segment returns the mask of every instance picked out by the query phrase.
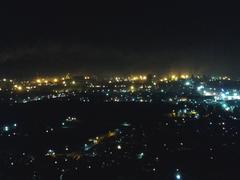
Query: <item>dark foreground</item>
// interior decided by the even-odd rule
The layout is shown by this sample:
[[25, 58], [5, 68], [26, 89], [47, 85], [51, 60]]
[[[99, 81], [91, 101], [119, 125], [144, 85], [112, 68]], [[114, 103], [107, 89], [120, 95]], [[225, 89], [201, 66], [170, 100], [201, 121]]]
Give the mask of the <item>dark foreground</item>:
[[60, 103], [52, 102], [43, 102], [36, 104], [27, 104], [10, 106], [2, 105], [1, 110], [0, 166], [0, 180], [52, 180], [93, 179], [172, 179], [196, 180], [201, 179], [238, 179], [240, 168], [239, 164], [240, 158], [240, 144], [239, 140], [240, 126], [240, 121], [232, 119], [229, 114], [217, 108], [209, 107], [194, 107], [199, 114], [196, 119], [195, 114], [172, 114], [180, 109], [193, 108], [182, 105], [158, 104], [82, 104], [75, 102]]

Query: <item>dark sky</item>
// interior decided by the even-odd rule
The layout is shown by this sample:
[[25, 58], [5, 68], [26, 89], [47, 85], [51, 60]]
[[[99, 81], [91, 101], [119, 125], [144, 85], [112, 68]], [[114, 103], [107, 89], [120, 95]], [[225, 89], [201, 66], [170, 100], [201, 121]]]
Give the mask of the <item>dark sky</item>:
[[164, 73], [169, 72], [194, 72], [210, 74], [227, 74], [235, 76], [240, 76], [240, 17], [238, 4], [231, 4], [228, 0], [224, 3], [211, 3], [195, 2], [191, 4], [180, 1], [154, 4], [137, 2], [133, 3], [124, 3], [120, 1], [115, 1], [111, 4], [98, 1], [88, 1], [88, 3], [77, 4], [63, 3], [58, 2], [42, 4], [33, 4], [18, 2], [5, 5], [0, 7], [0, 69], [1, 75], [20, 76], [27, 76], [41, 74], [49, 74], [71, 72], [75, 73], [114, 74], [120, 74], [144, 72]]

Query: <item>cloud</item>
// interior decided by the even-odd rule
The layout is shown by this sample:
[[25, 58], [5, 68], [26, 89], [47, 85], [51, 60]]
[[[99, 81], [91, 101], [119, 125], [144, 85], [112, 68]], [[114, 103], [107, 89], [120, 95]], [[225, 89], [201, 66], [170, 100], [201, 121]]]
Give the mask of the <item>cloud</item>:
[[33, 76], [40, 74], [50, 75], [55, 74], [67, 73], [67, 72], [80, 74], [85, 73], [90, 73], [103, 75], [114, 74], [125, 74], [142, 72], [147, 73], [153, 72], [156, 73], [181, 72], [206, 73], [210, 74], [219, 73], [224, 73], [229, 74], [228, 72], [237, 65], [234, 59], [230, 60], [227, 55], [221, 56], [217, 53], [212, 53], [204, 49], [197, 50], [187, 49], [170, 49], [166, 50], [162, 49], [156, 49], [152, 50], [140, 49], [134, 50], [131, 48], [120, 48], [112, 47], [109, 45], [103, 46], [74, 43], [63, 43], [65, 44], [49, 42], [50, 43], [36, 44], [31, 47], [27, 47], [4, 49], [0, 50], [0, 71], [2, 76], [22, 77]]

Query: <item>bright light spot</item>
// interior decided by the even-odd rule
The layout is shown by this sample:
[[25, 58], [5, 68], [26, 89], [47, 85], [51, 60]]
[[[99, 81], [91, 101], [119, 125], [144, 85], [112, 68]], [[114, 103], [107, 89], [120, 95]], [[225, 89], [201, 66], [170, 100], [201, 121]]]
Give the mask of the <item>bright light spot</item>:
[[36, 81], [37, 83], [41, 83], [41, 79], [37, 79]]
[[227, 105], [225, 104], [221, 105], [225, 108], [227, 108]]
[[176, 179], [179, 180], [181, 179], [181, 175], [180, 174], [176, 174]]
[[144, 153], [143, 152], [139, 154], [138, 155], [138, 159], [142, 159], [144, 157]]
[[17, 89], [17, 90], [21, 91], [23, 89], [22, 86], [18, 86]]
[[182, 79], [188, 79], [189, 77], [189, 75], [183, 74], [181, 76]]
[[189, 86], [191, 84], [188, 80], [185, 84], [187, 86]]
[[204, 95], [207, 96], [212, 96], [213, 94], [211, 92], [203, 91]]
[[4, 129], [4, 131], [9, 131], [9, 127], [7, 126], [5, 126]]
[[121, 145], [118, 145], [117, 148], [119, 150], [121, 150]]
[[133, 91], [135, 90], [135, 87], [134, 86], [130, 86], [130, 90]]
[[172, 75], [171, 78], [172, 80], [177, 81], [178, 79], [179, 78], [175, 75]]
[[125, 121], [122, 125], [126, 127], [128, 127], [132, 125], [126, 122]]
[[202, 86], [197, 87], [198, 92], [199, 91], [205, 88], [203, 87], [205, 86], [200, 85]]
[[225, 104], [222, 104], [222, 107], [227, 111], [231, 110], [230, 109], [227, 104], [223, 103]]
[[221, 93], [221, 96], [223, 99], [227, 97], [226, 96], [224, 93]]
[[46, 154], [46, 156], [55, 156], [55, 152], [51, 149], [50, 148]]

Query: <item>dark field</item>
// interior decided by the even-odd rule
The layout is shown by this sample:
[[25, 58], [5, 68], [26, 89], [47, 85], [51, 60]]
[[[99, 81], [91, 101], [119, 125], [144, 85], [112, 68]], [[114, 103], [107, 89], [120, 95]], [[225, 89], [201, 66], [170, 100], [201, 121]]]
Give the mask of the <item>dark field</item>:
[[[231, 130], [233, 133], [240, 132], [240, 122], [227, 119], [223, 120], [229, 133], [223, 134], [220, 125], [223, 119], [217, 118], [217, 115], [222, 113], [216, 109], [211, 116], [204, 116], [209, 113], [207, 108], [203, 109], [201, 118], [196, 120], [189, 119], [184, 123], [179, 119], [175, 121], [167, 115], [176, 107], [169, 104], [120, 103], [114, 104], [105, 103], [93, 104], [83, 104], [75, 102], [53, 102], [49, 101], [45, 102], [10, 106], [1, 105], [2, 127], [7, 123], [14, 122], [18, 124], [15, 136], [0, 136], [1, 151], [0, 160], [0, 179], [22, 179], [26, 180], [31, 179], [78, 179], [83, 178], [94, 179], [95, 177], [107, 179], [178, 179], [181, 174], [180, 179], [232, 179], [238, 175], [240, 169], [238, 164], [240, 159], [239, 151], [240, 149], [239, 136], [232, 136]], [[84, 150], [84, 144], [87, 143], [89, 138], [100, 136], [115, 129], [118, 134], [117, 136], [106, 138], [97, 143], [89, 150]], [[62, 128], [61, 124], [62, 120], [69, 116], [78, 117], [78, 121], [70, 126]], [[55, 155], [49, 157], [45, 155], [49, 149], [54, 149]], [[68, 164], [62, 162], [63, 157], [68, 157]], [[72, 153], [79, 155], [79, 159], [73, 156], [67, 156]], [[53, 130], [46, 133], [46, 130], [53, 128]], [[63, 148], [68, 147], [67, 152]], [[22, 157], [21, 153], [28, 157]], [[209, 126], [210, 120], [213, 124]], [[14, 165], [10, 164], [14, 161]], [[122, 125], [124, 122], [126, 126]], [[28, 162], [30, 158], [31, 163]], [[53, 164], [57, 161], [56, 165]]]

